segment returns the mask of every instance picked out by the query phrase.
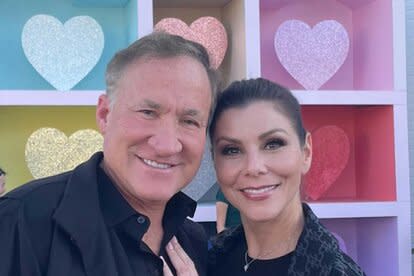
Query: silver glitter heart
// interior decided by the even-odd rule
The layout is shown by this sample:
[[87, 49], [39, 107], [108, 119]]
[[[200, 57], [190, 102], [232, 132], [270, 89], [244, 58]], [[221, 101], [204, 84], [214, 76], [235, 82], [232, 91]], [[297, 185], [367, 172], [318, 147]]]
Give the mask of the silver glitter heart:
[[203, 158], [199, 169], [196, 175], [189, 185], [184, 188], [182, 191], [192, 198], [197, 201], [207, 193], [216, 181], [216, 176], [210, 150], [210, 145], [206, 142]]
[[69, 90], [84, 78], [92, 69], [96, 64], [100, 58], [104, 47], [104, 35], [101, 27], [92, 17], [86, 16], [81, 16], [73, 17], [63, 24], [53, 16], [40, 14], [32, 17], [27, 21], [23, 28], [22, 35], [22, 46], [25, 54], [28, 60], [40, 75], [54, 87], [59, 90]]

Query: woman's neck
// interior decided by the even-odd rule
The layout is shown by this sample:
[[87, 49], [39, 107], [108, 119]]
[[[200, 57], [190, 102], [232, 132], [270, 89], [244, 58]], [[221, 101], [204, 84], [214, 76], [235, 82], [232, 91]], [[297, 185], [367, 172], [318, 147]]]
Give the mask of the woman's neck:
[[264, 222], [250, 221], [246, 218], [242, 217], [248, 250], [248, 254], [251, 258], [260, 259], [273, 259], [285, 255], [294, 250], [303, 228], [304, 223], [304, 219], [302, 207], [300, 201], [298, 202], [291, 202], [282, 212], [277, 218]]

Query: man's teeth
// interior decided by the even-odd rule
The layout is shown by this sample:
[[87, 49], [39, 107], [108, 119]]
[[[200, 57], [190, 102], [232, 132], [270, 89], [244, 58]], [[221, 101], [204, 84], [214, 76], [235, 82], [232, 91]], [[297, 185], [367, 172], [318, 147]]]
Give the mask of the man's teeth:
[[247, 188], [248, 189], [243, 189], [243, 191], [249, 193], [254, 194], [258, 194], [267, 192], [276, 188], [279, 185], [271, 185], [273, 186], [269, 186], [257, 189]]
[[171, 165], [167, 164], [157, 163], [156, 161], [145, 159], [141, 159], [145, 162], [144, 163], [152, 167], [162, 169], [166, 169], [172, 167]]

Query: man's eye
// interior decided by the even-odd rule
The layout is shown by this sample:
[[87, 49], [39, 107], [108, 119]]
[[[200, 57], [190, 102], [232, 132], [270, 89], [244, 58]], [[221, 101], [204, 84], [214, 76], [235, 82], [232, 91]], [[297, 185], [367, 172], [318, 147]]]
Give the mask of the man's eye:
[[200, 127], [200, 123], [198, 121], [190, 119], [185, 119], [184, 118], [183, 123], [186, 125], [194, 127]]
[[267, 150], [274, 150], [279, 148], [285, 145], [286, 144], [284, 140], [280, 139], [272, 139], [265, 144], [264, 148]]
[[224, 155], [228, 156], [232, 156], [236, 155], [240, 153], [240, 149], [236, 147], [225, 147], [221, 150], [221, 154]]
[[144, 110], [139, 110], [139, 114], [140, 113], [146, 116], [147, 117], [154, 117], [156, 116], [156, 112], [154, 110], [142, 109]]

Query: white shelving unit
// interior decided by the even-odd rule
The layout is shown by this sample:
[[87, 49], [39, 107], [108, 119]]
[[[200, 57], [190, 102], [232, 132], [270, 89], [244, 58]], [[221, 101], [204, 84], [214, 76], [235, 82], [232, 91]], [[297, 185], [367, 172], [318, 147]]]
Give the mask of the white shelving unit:
[[[350, 41], [356, 45], [351, 47], [350, 60], [346, 72], [337, 72], [350, 79], [352, 83], [331, 82], [317, 91], [301, 90], [299, 84], [291, 86], [295, 81], [286, 74], [274, 74], [274, 80], [292, 88], [295, 95], [304, 107], [306, 116], [311, 116], [315, 109], [326, 110], [327, 117], [332, 116], [344, 110], [354, 117], [348, 122], [354, 129], [361, 128], [359, 120], [374, 126], [373, 132], [361, 130], [356, 134], [350, 133], [354, 144], [362, 143], [361, 136], [371, 136], [368, 140], [373, 141], [383, 122], [389, 132], [386, 133], [391, 143], [382, 146], [392, 151], [389, 169], [393, 180], [391, 184], [383, 183], [381, 189], [387, 190], [385, 194], [376, 194], [374, 183], [369, 183], [370, 177], [358, 177], [358, 162], [364, 161], [359, 157], [354, 157], [354, 179], [341, 179], [341, 186], [350, 182], [354, 187], [354, 195], [345, 194], [342, 198], [337, 193], [310, 204], [317, 215], [333, 230], [337, 233], [341, 230], [336, 224], [352, 229], [354, 236], [344, 231], [343, 236], [353, 236], [346, 242], [356, 245], [352, 254], [369, 275], [407, 275], [411, 274], [410, 223], [410, 208], [408, 168], [408, 153], [406, 104], [404, 2], [400, 0], [366, 0], [362, 1], [346, 0], [332, 1], [348, 14], [339, 18], [338, 22], [352, 16], [358, 22], [347, 23], [354, 35]], [[244, 6], [238, 17], [244, 19], [244, 25], [234, 27], [235, 23], [226, 21], [229, 17], [223, 16], [219, 18], [228, 29], [231, 47], [224, 62], [223, 70], [228, 82], [237, 79], [263, 76], [269, 78], [268, 68], [261, 61], [276, 58], [272, 56], [263, 56], [266, 50], [263, 44], [270, 41], [263, 30], [264, 16], [279, 16], [285, 19], [283, 12], [288, 11], [296, 19], [306, 20], [294, 16], [294, 8], [289, 6], [300, 6], [313, 5], [304, 0], [290, 1], [212, 1], [211, 5], [225, 13], [228, 6], [237, 7]], [[368, 18], [387, 11], [386, 6], [390, 7], [384, 19], [390, 32], [382, 37], [371, 26], [365, 27], [374, 33], [372, 37], [373, 41], [367, 43], [365, 51], [372, 50], [372, 45], [387, 38], [389, 53], [376, 53], [380, 56], [391, 57], [391, 66], [384, 66], [390, 61], [378, 62], [369, 57], [364, 70], [378, 71], [378, 75], [361, 71], [360, 67], [363, 57], [358, 51], [362, 52], [365, 46], [359, 41], [357, 36], [366, 31], [358, 28], [365, 23], [364, 20], [384, 20], [380, 18]], [[216, 220], [214, 202], [199, 204], [194, 220], [209, 222]], [[366, 153], [374, 156], [369, 165], [374, 169], [384, 169], [376, 163], [375, 154], [381, 151], [380, 145], [375, 145]], [[394, 251], [383, 260], [375, 252], [361, 249], [366, 246], [385, 251]], [[316, 18], [325, 17], [335, 20], [335, 16], [316, 12], [315, 18], [311, 17], [311, 22], [315, 22]], [[185, 9], [186, 1], [173, 1], [172, 5], [179, 9]], [[182, 10], [173, 16], [186, 21], [186, 12]], [[154, 1], [156, 5], [153, 18], [157, 18], [157, 6], [165, 4], [165, 1]], [[354, 149], [354, 155], [362, 156], [361, 146]], [[366, 242], [367, 234], [365, 229], [369, 229], [372, 235]], [[197, 6], [197, 0], [190, 5], [193, 11]], [[395, 237], [396, 246], [392, 246], [392, 240], [386, 237]], [[318, 126], [318, 117], [311, 123]], [[359, 75], [365, 75], [362, 80], [358, 80]], [[360, 186], [364, 192], [358, 194]], [[375, 120], [376, 115], [384, 118]], [[369, 33], [364, 40], [370, 40]], [[229, 62], [238, 66], [228, 66]], [[239, 64], [244, 64], [242, 72]], [[274, 13], [265, 10], [274, 9]], [[379, 161], [386, 156], [379, 156]], [[199, 8], [205, 8], [200, 3]], [[379, 243], [379, 247], [372, 244]], [[381, 83], [379, 88], [377, 80]], [[285, 69], [279, 68], [278, 72]], [[371, 181], [377, 182], [378, 178]]]

